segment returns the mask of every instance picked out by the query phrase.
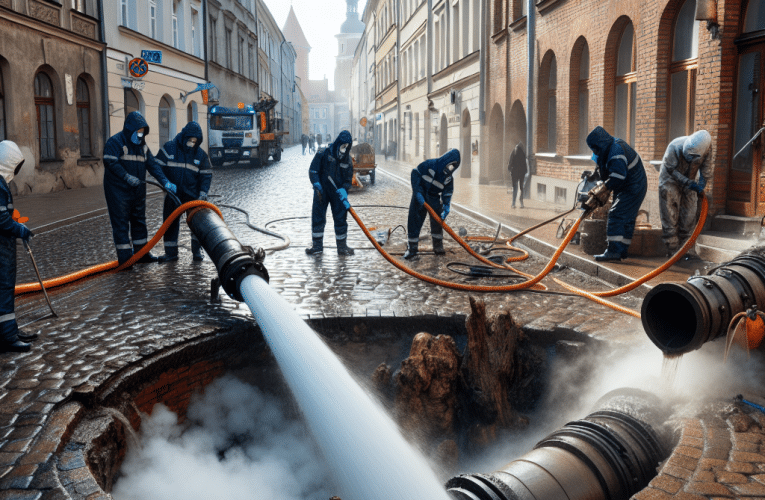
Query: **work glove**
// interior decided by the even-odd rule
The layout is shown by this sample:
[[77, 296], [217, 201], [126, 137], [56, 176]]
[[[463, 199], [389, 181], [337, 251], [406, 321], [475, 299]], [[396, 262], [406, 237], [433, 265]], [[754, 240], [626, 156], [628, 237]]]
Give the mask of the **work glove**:
[[171, 193], [176, 194], [177, 190], [177, 189], [176, 185], [168, 181], [164, 184], [164, 188], [168, 191], [173, 192]]
[[28, 242], [33, 235], [32, 231], [27, 228], [24, 224], [17, 223], [14, 227], [14, 232], [17, 237], [20, 238], [26, 242]]
[[208, 199], [208, 194], [205, 192], [200, 192], [198, 199], [202, 201], [207, 201]]
[[420, 206], [424, 206], [425, 202], [424, 196], [419, 192], [418, 191], [415, 195], [415, 198], [418, 203]]
[[704, 191], [704, 187], [702, 186], [698, 183], [694, 181], [691, 181], [687, 186], [688, 189], [696, 192], [700, 194]]
[[124, 178], [125, 182], [130, 186], [132, 187], [136, 187], [140, 185], [141, 181], [137, 177], [130, 174], [126, 174]]
[[338, 196], [339, 194], [340, 200], [343, 204], [346, 210], [350, 210], [351, 206], [347, 198], [347, 192], [344, 188], [341, 188], [337, 189], [337, 191]]
[[443, 206], [443, 210], [441, 214], [441, 219], [444, 220], [445, 220], [450, 211], [450, 204], [444, 204]]

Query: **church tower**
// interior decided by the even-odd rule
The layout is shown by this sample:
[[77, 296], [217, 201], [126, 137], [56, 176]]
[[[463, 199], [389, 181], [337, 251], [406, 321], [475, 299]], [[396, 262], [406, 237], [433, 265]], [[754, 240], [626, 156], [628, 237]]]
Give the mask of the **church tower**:
[[358, 0], [346, 0], [347, 6], [346, 18], [341, 27], [340, 34], [336, 35], [338, 42], [338, 54], [336, 57], [336, 65], [334, 82], [336, 95], [339, 100], [347, 102], [350, 96], [349, 92], [353, 62], [355, 51], [363, 34], [365, 26], [363, 22], [360, 21], [358, 11]]
[[291, 5], [288, 16], [282, 31], [287, 41], [291, 42], [297, 54], [296, 61], [296, 76], [300, 78], [302, 87], [307, 90], [308, 85], [309, 67], [309, 53], [311, 49], [294, 11]]

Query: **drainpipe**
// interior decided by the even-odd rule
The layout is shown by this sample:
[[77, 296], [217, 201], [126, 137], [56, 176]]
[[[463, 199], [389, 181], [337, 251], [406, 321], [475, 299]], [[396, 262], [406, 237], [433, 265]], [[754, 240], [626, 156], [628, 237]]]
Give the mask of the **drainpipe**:
[[207, 8], [208, 3], [207, 0], [203, 0], [202, 5], [202, 9], [203, 21], [202, 25], [203, 29], [203, 53], [205, 69], [204, 78], [206, 82], [209, 82], [209, 67], [208, 60], [209, 62], [208, 53], [207, 27], [208, 7]]
[[526, 143], [527, 159], [529, 170], [524, 184], [524, 192], [529, 196], [531, 176], [536, 174], [535, 149], [533, 140], [534, 138], [534, 82], [536, 65], [535, 61], [536, 57], [535, 50], [536, 37], [535, 33], [536, 13], [534, 0], [527, 0], [527, 40], [528, 46], [527, 50], [528, 54], [527, 105], [527, 120]]
[[426, 49], [427, 51], [427, 87], [426, 100], [428, 101], [424, 118], [424, 157], [430, 157], [431, 133], [431, 124], [430, 95], [432, 91], [433, 83], [432, 74], [433, 76], [433, 14], [432, 10], [433, 6], [433, 0], [428, 0], [427, 3], [428, 14], [426, 31], [427, 37]]
[[[489, 134], [487, 131], [486, 109], [489, 105], [488, 91], [486, 79], [487, 66], [488, 34], [487, 28], [488, 24], [488, 13], [487, 0], [482, 0], [481, 5], [481, 22], [479, 24], [481, 44], [479, 58], [479, 88], [481, 104], [479, 107], [479, 120], [483, 145], [479, 145], [479, 158], [478, 179], [481, 184], [481, 177], [487, 177], [484, 173], [484, 168], [488, 168], [488, 149], [487, 147]], [[473, 153], [469, 151], [468, 154]]]
[[401, 64], [400, 41], [400, 27], [402, 22], [401, 15], [401, 10], [399, 6], [399, 2], [395, 2], [394, 7], [396, 10], [396, 32], [397, 36], [396, 43], [396, 51], [397, 55], [396, 62], [397, 98], [397, 125], [396, 136], [397, 140], [396, 153], [396, 160], [398, 160], [402, 149], [403, 139], [401, 131], [404, 127], [402, 120], [402, 115], [401, 108], [402, 104], [401, 99]]
[[[104, 144], [111, 137], [110, 130], [109, 95], [108, 90], [108, 72], [106, 51], [108, 47], [104, 46], [101, 55], [101, 63], [102, 69], [101, 73], [102, 95], [102, 109], [104, 116], [102, 121]], [[103, 0], [99, 0], [97, 5], [99, 18], [99, 26], [101, 41], [106, 46], [106, 38], [104, 20]]]

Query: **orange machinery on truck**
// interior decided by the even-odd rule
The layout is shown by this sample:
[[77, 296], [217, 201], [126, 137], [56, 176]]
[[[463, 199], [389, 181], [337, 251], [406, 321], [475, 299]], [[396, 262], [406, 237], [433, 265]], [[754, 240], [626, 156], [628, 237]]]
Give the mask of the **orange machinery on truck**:
[[275, 108], [278, 101], [273, 98], [263, 98], [253, 106], [260, 124], [260, 142], [258, 150], [258, 157], [262, 166], [271, 156], [274, 161], [280, 161], [283, 149], [281, 144], [282, 140], [282, 136], [289, 134], [289, 131], [283, 131], [283, 120], [275, 117]]

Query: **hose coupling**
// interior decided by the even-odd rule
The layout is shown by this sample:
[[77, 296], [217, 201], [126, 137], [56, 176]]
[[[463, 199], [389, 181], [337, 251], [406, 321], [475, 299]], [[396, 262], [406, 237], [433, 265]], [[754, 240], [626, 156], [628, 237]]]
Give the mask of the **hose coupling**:
[[611, 192], [606, 186], [603, 181], [598, 181], [595, 186], [587, 194], [588, 199], [582, 203], [582, 208], [586, 209], [593, 210], [603, 206], [608, 202]]

